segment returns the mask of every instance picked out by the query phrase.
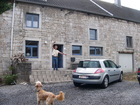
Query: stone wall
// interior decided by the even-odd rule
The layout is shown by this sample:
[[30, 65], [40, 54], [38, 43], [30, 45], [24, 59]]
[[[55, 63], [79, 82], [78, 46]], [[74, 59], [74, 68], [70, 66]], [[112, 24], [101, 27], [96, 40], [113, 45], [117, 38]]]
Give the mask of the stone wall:
[[[140, 24], [135, 23], [117, 19], [99, 16], [83, 13], [61, 9], [41, 6], [37, 5], [20, 3], [16, 4], [15, 14], [14, 35], [14, 41], [13, 45], [14, 49], [14, 53], [21, 52], [25, 52], [25, 40], [32, 40], [39, 41], [39, 58], [35, 59], [29, 59], [30, 62], [32, 62], [32, 69], [35, 70], [47, 70], [51, 69], [52, 62], [51, 59], [52, 44], [52, 40], [56, 41], [57, 44], [63, 44], [65, 49], [63, 52], [69, 54], [66, 56], [64, 56], [64, 69], [66, 69], [70, 68], [71, 64], [70, 59], [71, 57], [75, 57], [77, 62], [80, 60], [90, 58], [106, 58], [111, 59], [118, 63], [118, 52], [132, 52], [134, 55], [134, 67], [135, 71], [136, 69], [140, 64], [140, 50], [139, 46], [140, 46], [139, 40], [140, 42], [140, 37], [139, 33], [140, 29]], [[38, 29], [26, 28], [25, 25], [25, 14], [28, 13], [32, 13], [39, 14], [40, 20], [40, 24]], [[90, 56], [89, 53], [89, 46], [98, 46], [103, 47], [103, 56]], [[75, 56], [72, 55], [72, 45], [82, 45], [82, 54], [80, 57], [79, 55]], [[98, 36], [98, 40], [89, 40], [89, 28], [97, 29]], [[133, 38], [133, 45], [134, 45], [133, 49], [130, 49], [126, 48], [126, 36], [132, 36]], [[7, 34], [9, 30], [4, 30], [4, 29], [0, 31], [4, 34], [2, 40], [6, 40], [10, 38], [9, 34]], [[9, 57], [9, 52], [5, 54], [5, 53], [0, 52], [6, 57], [3, 59], [7, 61], [9, 61], [5, 59]], [[3, 16], [7, 14], [5, 13], [1, 17], [7, 21], [4, 22], [8, 22], [8, 19]], [[3, 48], [8, 48], [4, 51], [9, 51], [9, 46], [4, 45]], [[1, 70], [6, 69], [4, 65], [2, 69], [0, 65], [0, 71]], [[1, 61], [0, 64], [1, 64], [5, 65], [6, 62], [1, 63]], [[9, 10], [9, 15], [12, 14]], [[10, 25], [10, 21], [7, 23]], [[1, 59], [0, 57], [0, 61], [4, 60]], [[1, 20], [1, 23], [3, 26], [2, 22]], [[47, 41], [46, 45], [45, 41]], [[11, 15], [9, 19], [10, 20]]]
[[8, 70], [8, 66], [10, 65], [10, 41], [11, 43], [10, 38], [11, 32], [11, 28], [12, 24], [11, 26], [12, 14], [12, 10], [8, 10], [10, 11], [7, 11], [0, 15], [0, 73], [1, 75], [4, 71]]

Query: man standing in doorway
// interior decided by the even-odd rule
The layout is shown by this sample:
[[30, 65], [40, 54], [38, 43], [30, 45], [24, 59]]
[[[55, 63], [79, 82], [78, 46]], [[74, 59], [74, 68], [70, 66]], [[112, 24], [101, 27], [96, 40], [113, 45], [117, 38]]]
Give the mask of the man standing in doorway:
[[61, 52], [58, 50], [57, 51], [58, 47], [58, 46], [54, 44], [53, 46], [52, 57], [53, 70], [58, 70], [58, 54], [66, 55], [68, 55]]

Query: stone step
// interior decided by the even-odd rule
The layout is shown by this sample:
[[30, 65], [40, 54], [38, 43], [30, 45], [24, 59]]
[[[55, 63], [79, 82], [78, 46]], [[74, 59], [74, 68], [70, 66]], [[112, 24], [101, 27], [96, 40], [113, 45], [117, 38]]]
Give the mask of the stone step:
[[30, 83], [35, 83], [37, 81], [41, 81], [43, 83], [52, 83], [61, 82], [65, 82], [72, 81], [72, 70], [62, 70], [56, 71], [48, 70], [44, 71], [46, 70], [33, 70], [30, 76]]

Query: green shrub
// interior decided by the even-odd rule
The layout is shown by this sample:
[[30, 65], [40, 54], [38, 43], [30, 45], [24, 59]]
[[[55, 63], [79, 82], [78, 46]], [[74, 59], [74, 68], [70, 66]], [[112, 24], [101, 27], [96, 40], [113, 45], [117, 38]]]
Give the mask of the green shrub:
[[9, 75], [4, 76], [4, 82], [6, 85], [10, 85], [14, 83], [15, 83], [17, 76], [18, 75], [7, 74]]
[[[12, 3], [8, 0], [0, 0], [0, 14], [1, 14], [6, 11], [12, 8]], [[11, 0], [11, 1], [12, 1], [13, 0]]]

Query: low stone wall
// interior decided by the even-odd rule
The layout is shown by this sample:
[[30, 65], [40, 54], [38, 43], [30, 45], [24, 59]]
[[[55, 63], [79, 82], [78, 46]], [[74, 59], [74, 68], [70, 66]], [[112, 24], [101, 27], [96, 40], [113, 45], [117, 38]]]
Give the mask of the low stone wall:
[[18, 77], [17, 78], [17, 83], [24, 82], [30, 82], [29, 76], [31, 75], [31, 71], [32, 67], [31, 69], [31, 63], [20, 63], [16, 66], [15, 75], [16, 73]]
[[30, 76], [30, 83], [35, 83], [37, 81], [41, 81], [43, 83], [50, 83], [65, 82], [72, 81], [72, 70], [63, 70], [55, 71], [49, 70], [51, 71], [44, 71], [46, 70], [42, 71], [38, 70], [34, 70]]

